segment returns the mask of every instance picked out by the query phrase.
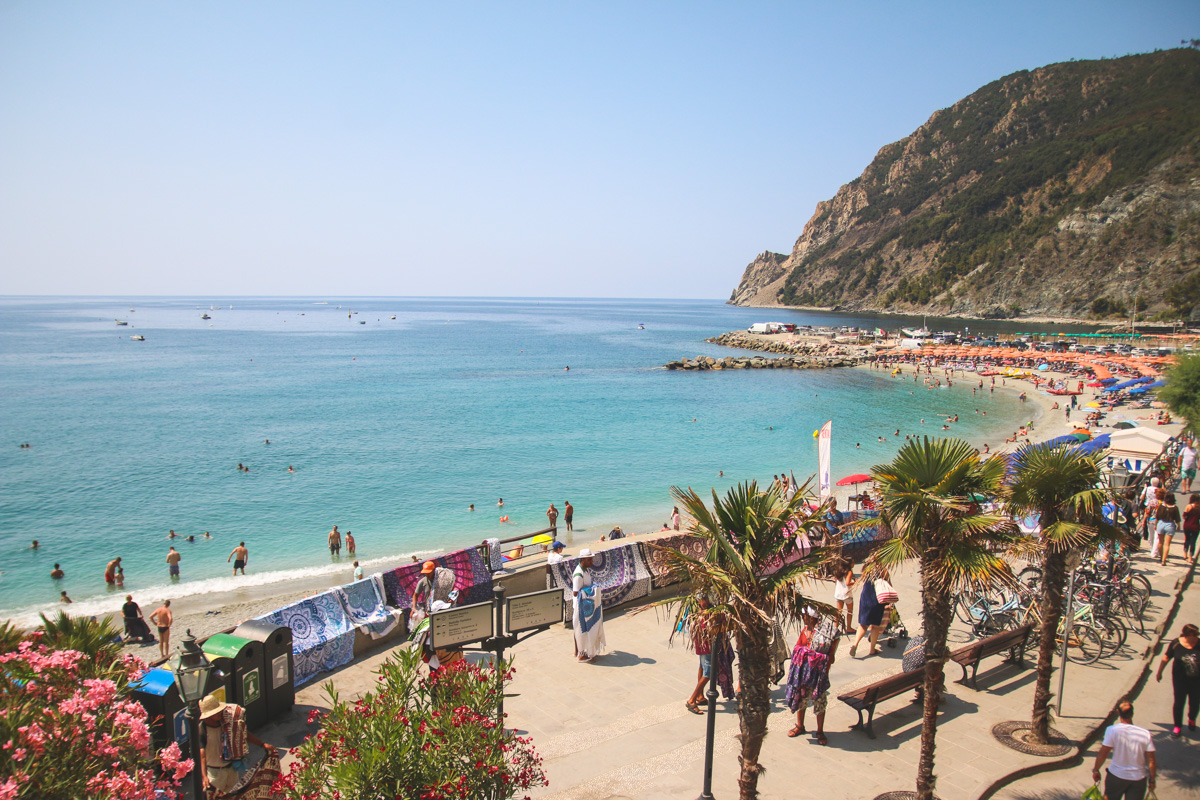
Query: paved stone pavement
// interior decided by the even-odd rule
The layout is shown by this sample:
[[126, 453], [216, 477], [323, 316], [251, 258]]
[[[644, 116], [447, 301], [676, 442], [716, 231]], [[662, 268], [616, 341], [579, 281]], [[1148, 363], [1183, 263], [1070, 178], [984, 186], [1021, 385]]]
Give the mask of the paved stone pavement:
[[[702, 786], [705, 718], [688, 713], [683, 704], [697, 680], [697, 658], [679, 641], [668, 647], [671, 624], [665, 609], [613, 613], [605, 622], [609, 651], [588, 665], [574, 662], [571, 631], [559, 625], [515, 647], [516, 673], [507, 707], [510, 725], [531, 734], [544, 760], [551, 785], [533, 794], [539, 800], [621, 800], [625, 798], [696, 798]], [[761, 760], [767, 769], [759, 783], [763, 798], [871, 798], [887, 790], [913, 790], [920, 743], [921, 709], [902, 696], [880, 704], [875, 721], [876, 740], [849, 729], [858, 716], [835, 697], [849, 688], [899, 670], [903, 643], [865, 658], [865, 641], [856, 660], [848, 656], [849, 640], [844, 639], [835, 661], [826, 730], [830, 745], [821, 748], [809, 735], [790, 740], [785, 734], [795, 720], [783, 705], [783, 688], [777, 688]], [[939, 718], [937, 759], [938, 795], [944, 800], [973, 800], [987, 796], [994, 784], [1019, 769], [1046, 763], [1007, 748], [991, 738], [991, 727], [1000, 721], [1027, 719], [1032, 700], [1033, 669], [1003, 664], [998, 655], [980, 665], [978, 691], [958, 682], [960, 668], [948, 664], [947, 696]], [[1186, 569], [1179, 560], [1164, 568], [1140, 556], [1137, 567], [1149, 576], [1154, 588], [1145, 637], [1133, 631], [1123, 652], [1088, 667], [1068, 663], [1063, 715], [1053, 724], [1077, 742], [1100, 728], [1119, 698], [1134, 686], [1146, 663], [1145, 650], [1157, 638], [1154, 629], [1173, 606]], [[301, 689], [293, 715], [258, 732], [264, 739], [283, 747], [296, 746], [310, 729], [303, 722], [309, 708], [325, 706], [319, 683], [332, 678], [348, 700], [374, 685], [373, 672], [390, 651], [384, 649]], [[719, 798], [737, 797], [737, 719], [734, 702], [718, 701], [713, 793]], [[919, 626], [916, 570], [894, 572], [903, 618], [913, 633]], [[1058, 778], [1043, 776], [1004, 791], [1044, 791], [1042, 782]], [[816, 599], [830, 600], [833, 585], [820, 582], [811, 588]], [[965, 630], [952, 632], [951, 647], [967, 642]], [[1148, 708], [1137, 715], [1142, 723], [1160, 719]], [[1009, 794], [1007, 798], [1059, 797], [1054, 794]], [[816, 724], [810, 712], [806, 725], [811, 732]]]

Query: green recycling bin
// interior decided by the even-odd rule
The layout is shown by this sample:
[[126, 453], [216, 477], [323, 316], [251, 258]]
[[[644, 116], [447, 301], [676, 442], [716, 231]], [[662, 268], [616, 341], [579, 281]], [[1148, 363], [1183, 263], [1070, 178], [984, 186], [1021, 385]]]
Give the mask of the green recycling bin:
[[228, 701], [244, 707], [247, 726], [252, 729], [259, 727], [268, 721], [266, 694], [264, 688], [266, 673], [262, 645], [258, 642], [228, 634], [220, 633], [209, 637], [201, 647], [213, 665], [227, 674], [231, 692]]

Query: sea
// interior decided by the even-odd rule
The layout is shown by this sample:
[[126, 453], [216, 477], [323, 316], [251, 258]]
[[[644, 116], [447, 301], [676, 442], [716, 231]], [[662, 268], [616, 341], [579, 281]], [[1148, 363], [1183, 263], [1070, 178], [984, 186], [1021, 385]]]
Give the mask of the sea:
[[[899, 327], [906, 320], [732, 307], [715, 300], [377, 298], [32, 298], [0, 297], [0, 616], [26, 626], [57, 607], [63, 589], [74, 600], [73, 613], [115, 610], [129, 591], [144, 603], [318, 575], [352, 576], [351, 557], [330, 555], [325, 538], [334, 524], [357, 539], [357, 558], [368, 572], [430, 554], [545, 528], [547, 507], [575, 506], [574, 543], [592, 542], [616, 525], [632, 531], [657, 530], [672, 512], [672, 487], [692, 487], [706, 497], [739, 482], [789, 472], [804, 480], [816, 471], [815, 430], [831, 419], [834, 480], [890, 460], [906, 434], [944, 435], [939, 417], [960, 414], [952, 434], [972, 440], [1014, 429], [1032, 413], [1007, 393], [972, 395], [968, 381], [935, 391], [879, 369], [668, 371], [662, 365], [676, 358], [737, 353], [703, 340], [760, 321]], [[103, 567], [120, 555], [126, 575], [123, 591], [105, 588]], [[242, 540], [250, 551], [246, 575], [234, 577], [227, 557]], [[182, 555], [180, 580], [168, 580], [165, 557], [172, 543]], [[929, 319], [930, 327], [962, 328], [964, 323]], [[984, 333], [1006, 327], [973, 322]], [[57, 562], [66, 577], [48, 577]]]

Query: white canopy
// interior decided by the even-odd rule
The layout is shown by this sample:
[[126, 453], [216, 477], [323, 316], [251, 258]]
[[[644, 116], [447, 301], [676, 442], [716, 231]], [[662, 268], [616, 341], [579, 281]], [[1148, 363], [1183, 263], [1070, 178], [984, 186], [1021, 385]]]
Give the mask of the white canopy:
[[1168, 434], [1148, 427], [1140, 427], [1112, 432], [1110, 438], [1110, 449], [1108, 454], [1114, 464], [1124, 461], [1132, 472], [1139, 472], [1161, 453], [1172, 437]]

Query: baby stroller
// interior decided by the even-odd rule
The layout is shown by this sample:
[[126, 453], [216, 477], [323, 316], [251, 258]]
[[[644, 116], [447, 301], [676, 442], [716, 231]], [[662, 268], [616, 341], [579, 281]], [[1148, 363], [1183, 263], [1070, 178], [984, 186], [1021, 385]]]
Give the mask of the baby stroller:
[[898, 641], [902, 639], [907, 640], [909, 637], [909, 633], [901, 618], [897, 608], [893, 605], [888, 612], [887, 622], [887, 626], [884, 631], [880, 636], [880, 640], [886, 640], [886, 646], [890, 648], [895, 648]]

